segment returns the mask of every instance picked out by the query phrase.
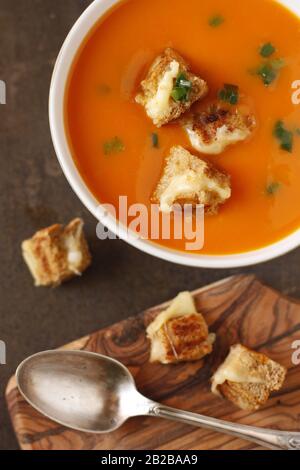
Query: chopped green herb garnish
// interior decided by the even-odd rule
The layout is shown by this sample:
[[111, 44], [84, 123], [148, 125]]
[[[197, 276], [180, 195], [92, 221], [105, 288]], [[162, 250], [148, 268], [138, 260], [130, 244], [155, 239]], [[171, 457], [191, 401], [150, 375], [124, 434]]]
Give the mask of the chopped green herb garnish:
[[278, 74], [277, 73], [271, 65], [272, 64], [263, 64], [257, 71], [257, 76], [258, 74], [261, 78], [265, 86], [268, 86], [272, 84], [276, 79]]
[[172, 97], [176, 102], [187, 101], [187, 92], [184, 88], [176, 87], [175, 87], [172, 92]]
[[280, 69], [284, 67], [285, 63], [284, 60], [279, 58], [274, 60], [263, 63], [256, 71], [256, 74], [261, 77], [262, 80], [265, 86], [269, 86], [270, 85], [277, 79]]
[[157, 149], [158, 147], [159, 149], [159, 137], [157, 133], [152, 133], [151, 136], [152, 143], [152, 147]]
[[218, 27], [223, 24], [225, 20], [223, 16], [219, 15], [213, 15], [209, 20], [209, 25], [214, 28]]
[[277, 182], [272, 182], [266, 187], [266, 191], [267, 195], [275, 195], [277, 193], [281, 186], [281, 183]]
[[229, 84], [225, 84], [222, 90], [219, 91], [218, 96], [220, 100], [230, 103], [231, 105], [235, 105], [238, 103], [239, 99], [239, 87], [235, 85]]
[[275, 124], [274, 131], [274, 136], [279, 140], [281, 149], [291, 153], [293, 149], [293, 133], [285, 128], [283, 121], [279, 121]]
[[300, 136], [300, 128], [297, 128], [295, 132], [296, 134], [296, 135]]
[[260, 50], [260, 55], [265, 58], [267, 58], [271, 56], [276, 50], [272, 43], [267, 43], [263, 45]]
[[125, 148], [124, 144], [120, 138], [118, 137], [114, 137], [112, 140], [108, 141], [103, 144], [103, 150], [105, 155], [109, 155], [115, 153], [119, 153], [125, 150]]
[[184, 102], [188, 101], [192, 87], [192, 82], [188, 79], [184, 73], [179, 73], [179, 75], [178, 75], [171, 95], [173, 99], [177, 102]]

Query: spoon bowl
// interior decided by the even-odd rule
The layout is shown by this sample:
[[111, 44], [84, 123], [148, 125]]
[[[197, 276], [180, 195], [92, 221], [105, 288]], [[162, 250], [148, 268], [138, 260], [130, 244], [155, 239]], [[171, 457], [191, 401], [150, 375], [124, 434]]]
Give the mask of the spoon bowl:
[[[18, 386], [22, 394], [33, 407], [43, 414], [61, 424], [81, 431], [97, 433], [111, 432], [119, 427], [130, 417], [136, 414], [137, 403], [146, 402], [137, 391], [132, 376], [126, 368], [115, 360], [97, 354], [78, 351], [49, 351], [27, 358], [19, 367], [16, 374]], [[134, 404], [134, 409], [130, 404]]]

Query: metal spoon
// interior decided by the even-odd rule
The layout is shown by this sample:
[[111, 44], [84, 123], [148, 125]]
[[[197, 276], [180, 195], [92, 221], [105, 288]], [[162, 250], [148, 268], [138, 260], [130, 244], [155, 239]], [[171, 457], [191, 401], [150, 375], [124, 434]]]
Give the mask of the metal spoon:
[[263, 446], [276, 449], [300, 450], [300, 432], [284, 432], [236, 424], [192, 413], [178, 410], [156, 403], [142, 396], [136, 389], [133, 377], [123, 365], [113, 359], [93, 353], [78, 351], [49, 351], [34, 355], [25, 360], [17, 369], [16, 376], [19, 389], [24, 398], [37, 410], [49, 418], [64, 426], [84, 432], [95, 433], [108, 433], [117, 429], [128, 419], [135, 416], [149, 416], [168, 419], [220, 432], [251, 441]]

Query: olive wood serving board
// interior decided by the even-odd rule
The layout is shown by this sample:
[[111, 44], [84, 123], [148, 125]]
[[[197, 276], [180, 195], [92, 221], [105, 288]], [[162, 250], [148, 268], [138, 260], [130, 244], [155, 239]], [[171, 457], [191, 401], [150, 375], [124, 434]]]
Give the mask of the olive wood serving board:
[[[212, 331], [218, 335], [213, 353], [200, 362], [168, 366], [149, 363], [149, 344], [145, 334], [145, 328], [168, 303], [155, 307], [65, 346], [66, 349], [79, 349], [96, 352], [116, 358], [128, 367], [135, 378], [139, 390], [150, 398], [168, 405], [239, 423], [285, 430], [300, 430], [300, 368], [292, 364], [292, 343], [300, 338], [300, 302], [294, 301], [265, 286], [253, 276], [239, 275], [197, 290], [194, 295], [198, 310], [203, 313]], [[86, 434], [66, 429], [44, 417], [27, 404], [17, 390], [15, 379], [11, 378], [6, 391], [6, 398], [13, 425], [21, 448], [28, 450], [198, 450], [220, 449], [224, 450], [259, 449], [257, 445], [221, 434], [155, 418], [135, 418], [130, 420], [120, 429], [111, 434], [103, 435]], [[210, 391], [210, 377], [229, 351], [229, 347], [238, 342], [266, 354], [289, 369], [284, 388], [273, 396], [263, 409], [254, 413], [242, 411], [226, 401], [214, 396]]]

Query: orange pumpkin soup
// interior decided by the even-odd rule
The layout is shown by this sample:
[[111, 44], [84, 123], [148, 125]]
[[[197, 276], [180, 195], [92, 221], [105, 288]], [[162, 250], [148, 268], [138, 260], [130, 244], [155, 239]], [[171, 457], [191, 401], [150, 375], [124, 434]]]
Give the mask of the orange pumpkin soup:
[[[244, 0], [237, 5], [236, 0], [126, 0], [116, 6], [99, 22], [86, 40], [78, 54], [72, 69], [66, 94], [65, 107], [66, 124], [71, 148], [78, 168], [87, 185], [99, 201], [117, 206], [120, 194], [128, 196], [128, 204], [143, 203], [150, 206], [150, 199], [163, 171], [165, 158], [173, 145], [180, 145], [209, 161], [232, 177], [232, 197], [221, 208], [218, 214], [205, 216], [205, 244], [201, 254], [225, 254], [238, 253], [263, 247], [281, 239], [300, 227], [300, 106], [292, 103], [292, 83], [300, 77], [300, 20], [274, 0]], [[239, 86], [240, 104], [250, 107], [257, 120], [255, 132], [250, 139], [227, 148], [221, 155], [203, 156], [192, 150], [189, 140], [177, 121], [157, 129], [140, 106], [135, 101], [135, 96], [153, 61], [166, 47], [171, 47], [187, 59], [193, 72], [206, 81], [209, 87], [208, 97], [193, 106], [201, 110], [217, 98], [225, 83]], [[185, 240], [160, 240], [159, 243], [173, 249], [184, 250]]]

